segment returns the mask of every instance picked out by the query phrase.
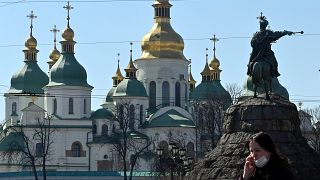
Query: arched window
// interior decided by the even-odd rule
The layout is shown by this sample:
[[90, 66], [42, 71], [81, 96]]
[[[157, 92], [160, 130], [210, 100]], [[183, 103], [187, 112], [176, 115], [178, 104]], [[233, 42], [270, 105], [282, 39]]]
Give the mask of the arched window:
[[86, 114], [87, 114], [87, 100], [85, 98], [83, 101], [83, 113]]
[[69, 114], [74, 114], [73, 108], [74, 108], [73, 102], [73, 98], [69, 98]]
[[190, 141], [187, 145], [186, 155], [191, 157], [194, 158], [195, 156], [194, 144], [191, 142]]
[[112, 133], [115, 133], [116, 131], [115, 125], [113, 123], [112, 128]]
[[187, 102], [188, 98], [188, 88], [186, 83], [185, 85], [185, 104]]
[[118, 118], [117, 116], [119, 123], [121, 130], [123, 127], [124, 113], [124, 109], [123, 105], [119, 105], [118, 108], [118, 113], [117, 111], [118, 114]]
[[11, 115], [17, 115], [17, 104], [18, 103], [14, 102], [12, 104], [12, 111]]
[[41, 143], [37, 143], [36, 146], [36, 157], [42, 157], [43, 155], [43, 144]]
[[93, 134], [96, 134], [97, 132], [97, 125], [95, 124], [93, 124], [92, 131]]
[[102, 136], [108, 136], [108, 126], [105, 124], [103, 124], [102, 127], [102, 133], [101, 131]]
[[168, 106], [169, 106], [170, 93], [169, 88], [169, 83], [168, 81], [164, 81], [162, 84], [162, 105], [163, 107]]
[[143, 105], [140, 105], [140, 110], [139, 117], [140, 125], [144, 124], [143, 123], [143, 116], [144, 114], [143, 111], [144, 113], [143, 109]]
[[55, 97], [53, 100], [53, 114], [57, 114], [57, 100]]
[[163, 153], [162, 156], [164, 157], [168, 157], [169, 153], [169, 146], [167, 142], [165, 141], [161, 141], [159, 144], [159, 148], [162, 149], [163, 149]]
[[156, 83], [153, 81], [150, 82], [149, 93], [149, 108], [155, 108], [156, 106]]
[[133, 104], [130, 105], [130, 109], [129, 112], [130, 110], [129, 115], [129, 129], [133, 130], [134, 128], [135, 114], [135, 108]]
[[81, 157], [82, 146], [80, 142], [74, 142], [72, 145], [71, 149], [72, 153], [72, 157]]
[[175, 87], [175, 105], [180, 107], [181, 105], [181, 86], [179, 82], [176, 82]]

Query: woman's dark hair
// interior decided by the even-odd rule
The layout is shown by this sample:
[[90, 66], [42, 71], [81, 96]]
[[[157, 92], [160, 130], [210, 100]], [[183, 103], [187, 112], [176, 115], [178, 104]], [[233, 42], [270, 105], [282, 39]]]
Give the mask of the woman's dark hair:
[[288, 167], [290, 164], [287, 158], [284, 156], [278, 153], [275, 147], [274, 143], [272, 139], [267, 133], [263, 132], [260, 132], [256, 134], [251, 138], [249, 139], [251, 140], [246, 142], [246, 146], [249, 150], [249, 143], [252, 141], [254, 141], [260, 145], [260, 147], [261, 147], [271, 153], [271, 159], [278, 162], [284, 166]]

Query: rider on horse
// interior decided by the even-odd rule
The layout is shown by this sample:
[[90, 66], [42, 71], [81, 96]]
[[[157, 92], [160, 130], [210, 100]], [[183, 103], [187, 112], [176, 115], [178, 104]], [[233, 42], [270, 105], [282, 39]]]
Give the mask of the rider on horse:
[[255, 62], [264, 62], [270, 65], [270, 70], [271, 70], [270, 74], [272, 78], [280, 76], [280, 75], [278, 71], [278, 64], [273, 51], [271, 49], [271, 43], [286, 35], [290, 35], [289, 36], [293, 34], [293, 32], [289, 31], [276, 31], [274, 32], [265, 28], [268, 26], [268, 20], [267, 22], [266, 17], [261, 14], [259, 18], [260, 20], [260, 31], [256, 32], [251, 40], [252, 52], [250, 56], [250, 61], [249, 61], [247, 74], [252, 77], [252, 72], [253, 66]]

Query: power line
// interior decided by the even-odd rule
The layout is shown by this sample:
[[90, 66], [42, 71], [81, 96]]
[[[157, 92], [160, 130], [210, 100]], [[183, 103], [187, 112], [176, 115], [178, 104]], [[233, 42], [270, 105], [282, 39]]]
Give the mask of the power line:
[[[141, 43], [146, 41], [132, 40], [125, 40], [123, 41], [105, 41], [87, 42], [79, 42], [76, 44], [83, 45], [90, 45], [107, 44], [123, 44], [132, 42], [137, 43]], [[221, 37], [217, 39], [224, 40], [241, 39], [248, 39], [253, 37], [243, 36], [244, 37], [238, 36], [234, 36], [230, 37]], [[206, 37], [204, 38], [186, 38], [183, 40], [188, 41], [201, 41], [210, 40], [211, 37]], [[13, 44], [11, 45], [0, 45], [0, 48], [15, 47], [23, 47], [26, 45], [21, 45]], [[40, 46], [51, 46], [55, 44], [51, 43], [41, 43], [37, 45]], [[319, 34], [313, 34], [295, 35], [298, 36], [320, 36], [320, 32]], [[156, 41], [158, 40], [153, 40]]]

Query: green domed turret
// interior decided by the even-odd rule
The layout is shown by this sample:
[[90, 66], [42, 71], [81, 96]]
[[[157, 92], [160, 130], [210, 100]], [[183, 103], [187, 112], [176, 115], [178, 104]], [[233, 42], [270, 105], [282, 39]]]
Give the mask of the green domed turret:
[[11, 81], [11, 86], [8, 92], [9, 93], [42, 93], [44, 92], [43, 87], [48, 84], [49, 80], [47, 75], [40, 68], [37, 63], [37, 56], [38, 50], [36, 49], [37, 43], [36, 39], [33, 37], [32, 32], [33, 25], [32, 24], [32, 20], [37, 17], [33, 14], [32, 10], [30, 15], [27, 16], [31, 19], [31, 23], [30, 30], [31, 28], [30, 37], [26, 40], [25, 44], [25, 48], [23, 51], [25, 55], [24, 65], [12, 76]]
[[[148, 97], [145, 88], [141, 82], [140, 81], [136, 79], [136, 72], [137, 70], [133, 63], [132, 58], [132, 49], [131, 47], [130, 54], [130, 60], [128, 65], [125, 69], [126, 73], [126, 77], [118, 84], [114, 92], [113, 97], [131, 96], [132, 97]], [[133, 44], [131, 43], [130, 43], [131, 45]]]
[[86, 71], [82, 65], [77, 61], [74, 55], [74, 46], [76, 42], [73, 40], [74, 36], [74, 33], [69, 24], [70, 17], [69, 16], [69, 10], [73, 8], [69, 4], [65, 7], [68, 11], [68, 15], [67, 19], [68, 21], [66, 29], [63, 31], [62, 35], [62, 39], [60, 42], [62, 46], [62, 50], [61, 55], [59, 59], [52, 67], [49, 74], [50, 78], [50, 81], [48, 85], [49, 86], [65, 85], [70, 86], [78, 86], [91, 87], [87, 82], [87, 75]]

